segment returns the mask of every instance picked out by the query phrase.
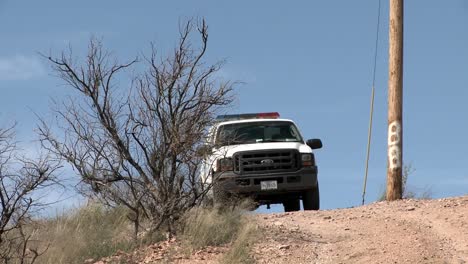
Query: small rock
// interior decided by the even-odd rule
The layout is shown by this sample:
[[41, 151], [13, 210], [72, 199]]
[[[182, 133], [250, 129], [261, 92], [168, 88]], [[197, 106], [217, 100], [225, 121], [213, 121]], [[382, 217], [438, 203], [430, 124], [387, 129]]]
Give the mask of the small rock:
[[414, 211], [415, 209], [415, 207], [408, 207], [407, 206], [406, 211]]
[[279, 221], [275, 221], [274, 224], [276, 226], [282, 226], [283, 224], [283, 223]]
[[280, 245], [279, 248], [281, 250], [289, 249], [291, 246], [289, 245]]
[[325, 216], [323, 219], [328, 220], [333, 218], [330, 216]]

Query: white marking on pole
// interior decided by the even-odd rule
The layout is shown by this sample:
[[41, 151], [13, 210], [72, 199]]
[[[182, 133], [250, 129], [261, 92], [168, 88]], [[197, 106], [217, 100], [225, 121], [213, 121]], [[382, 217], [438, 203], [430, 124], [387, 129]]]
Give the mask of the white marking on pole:
[[401, 168], [402, 164], [401, 158], [402, 156], [400, 145], [401, 137], [400, 139], [401, 129], [401, 123], [398, 121], [393, 121], [393, 122], [389, 124], [388, 129], [388, 158], [389, 168], [393, 170], [394, 169], [396, 169]]

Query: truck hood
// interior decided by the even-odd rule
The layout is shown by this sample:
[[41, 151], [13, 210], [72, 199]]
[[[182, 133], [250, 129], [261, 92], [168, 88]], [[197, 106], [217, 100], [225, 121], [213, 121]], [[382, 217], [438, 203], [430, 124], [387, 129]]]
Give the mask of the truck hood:
[[267, 143], [259, 143], [249, 144], [233, 145], [221, 147], [214, 150], [213, 155], [219, 157], [232, 157], [234, 153], [242, 151], [266, 150], [279, 149], [297, 149], [301, 153], [312, 153], [312, 149], [308, 146], [301, 142], [269, 142]]

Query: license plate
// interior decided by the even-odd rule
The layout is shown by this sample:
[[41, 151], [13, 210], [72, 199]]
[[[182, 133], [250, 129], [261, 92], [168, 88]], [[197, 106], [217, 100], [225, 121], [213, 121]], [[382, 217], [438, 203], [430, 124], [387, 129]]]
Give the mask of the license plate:
[[270, 181], [261, 181], [261, 190], [276, 190], [277, 188], [277, 182], [276, 180], [272, 180]]

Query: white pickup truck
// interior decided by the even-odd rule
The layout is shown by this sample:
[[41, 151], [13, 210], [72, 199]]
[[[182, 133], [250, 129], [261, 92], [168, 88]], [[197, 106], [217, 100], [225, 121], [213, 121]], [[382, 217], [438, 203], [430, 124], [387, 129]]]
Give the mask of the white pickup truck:
[[318, 210], [320, 206], [319, 187], [317, 176], [318, 171], [314, 155], [312, 150], [322, 148], [322, 143], [320, 139], [310, 139], [305, 141], [293, 121], [286, 119], [279, 119], [279, 113], [272, 113], [262, 113], [218, 116], [218, 122], [210, 130], [208, 144], [214, 147], [205, 158], [201, 168], [201, 178], [204, 183], [212, 186], [214, 200], [222, 201], [232, 195], [250, 197], [260, 205], [265, 205], [269, 208], [270, 204], [282, 203], [286, 211], [300, 211], [300, 200], [302, 200], [304, 210]]

